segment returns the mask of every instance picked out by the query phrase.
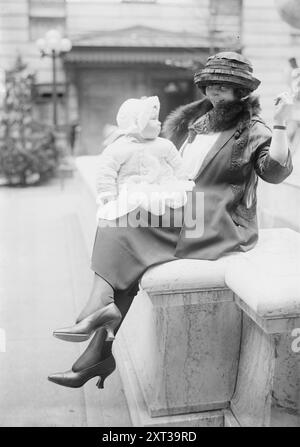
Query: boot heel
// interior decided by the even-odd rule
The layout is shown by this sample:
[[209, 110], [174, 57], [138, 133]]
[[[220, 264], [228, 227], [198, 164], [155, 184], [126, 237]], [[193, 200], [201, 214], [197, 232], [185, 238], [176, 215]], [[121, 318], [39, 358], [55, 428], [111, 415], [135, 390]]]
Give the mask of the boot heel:
[[104, 381], [106, 377], [102, 376], [99, 376], [99, 379], [97, 383], [96, 384], [97, 388], [99, 389], [103, 389], [104, 387]]
[[105, 341], [113, 341], [115, 339], [114, 330], [112, 327], [105, 327], [106, 331], [107, 331], [107, 335]]
[[118, 325], [122, 319], [121, 313], [117, 307], [114, 303], [110, 303], [82, 320], [78, 323], [72, 326], [73, 327], [64, 328], [54, 331], [54, 336], [63, 340], [70, 341], [79, 342], [88, 340], [95, 331], [101, 327], [105, 327], [109, 334], [107, 338], [108, 341], [114, 339], [113, 331]]
[[108, 372], [101, 374], [103, 375], [99, 375], [99, 379], [97, 383], [96, 382], [96, 386], [99, 388], [97, 389], [103, 389], [104, 387], [104, 382], [107, 377], [115, 370], [113, 369], [109, 371], [106, 371]]
[[107, 322], [104, 326], [107, 332], [107, 335], [105, 341], [113, 341], [115, 338], [114, 331], [120, 322], [121, 318], [119, 318], [119, 319]]

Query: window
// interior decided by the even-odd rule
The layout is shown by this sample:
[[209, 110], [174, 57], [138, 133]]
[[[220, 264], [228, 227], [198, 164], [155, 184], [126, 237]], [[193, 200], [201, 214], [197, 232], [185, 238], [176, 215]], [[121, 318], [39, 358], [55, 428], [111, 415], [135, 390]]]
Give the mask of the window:
[[65, 33], [65, 18], [60, 18], [30, 17], [30, 40], [34, 41], [44, 36], [46, 32], [52, 29], [57, 29], [63, 36]]
[[66, 13], [66, 5], [64, 0], [29, 0], [29, 17], [65, 17]]
[[65, 0], [29, 0], [29, 26], [30, 40], [34, 41], [39, 38], [44, 36], [47, 31], [54, 28], [59, 30], [63, 36], [65, 33], [65, 23], [66, 19]]
[[214, 13], [220, 15], [226, 16], [227, 15], [238, 15], [241, 13], [242, 5], [242, 0], [210, 0], [210, 6]]
[[[52, 88], [52, 84], [36, 84], [34, 90], [34, 116], [35, 120], [46, 124], [51, 125], [53, 118], [53, 107]], [[60, 123], [65, 122], [65, 94], [66, 88], [65, 84], [57, 83], [57, 115]]]

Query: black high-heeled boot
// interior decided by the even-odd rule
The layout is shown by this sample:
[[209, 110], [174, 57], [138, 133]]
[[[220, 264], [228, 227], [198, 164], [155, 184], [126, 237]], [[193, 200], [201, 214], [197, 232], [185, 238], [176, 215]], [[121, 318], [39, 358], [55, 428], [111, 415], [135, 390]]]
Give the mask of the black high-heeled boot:
[[95, 331], [101, 327], [105, 328], [107, 332], [106, 340], [110, 341], [114, 339], [114, 330], [119, 324], [122, 318], [122, 315], [117, 306], [113, 303], [111, 303], [90, 315], [76, 324], [70, 327], [59, 329], [53, 332], [53, 335], [58, 338], [67, 341], [76, 342], [80, 342], [88, 340]]
[[97, 384], [98, 388], [103, 388], [105, 378], [113, 372], [115, 368], [115, 361], [111, 351], [111, 346], [112, 342], [105, 342], [106, 335], [106, 331], [104, 328], [100, 328], [95, 334], [91, 341], [85, 350], [73, 365], [71, 370], [61, 373], [57, 373], [53, 374], [48, 377], [49, 380], [60, 385], [75, 388], [80, 387], [93, 377], [99, 375], [99, 380]]
[[73, 388], [78, 388], [83, 386], [86, 382], [95, 377], [99, 375], [99, 379], [96, 385], [99, 388], [104, 388], [104, 382], [107, 377], [114, 371], [116, 367], [116, 363], [114, 358], [112, 354], [109, 357], [101, 361], [94, 365], [79, 371], [73, 371], [73, 369], [62, 373], [55, 373], [49, 376], [48, 375], [48, 380], [57, 384], [60, 385]]
[[[99, 374], [99, 379], [97, 383], [98, 388], [103, 388], [105, 378], [113, 372], [115, 368], [115, 361], [111, 351], [112, 347], [112, 341], [105, 341], [106, 330], [103, 328], [99, 328], [96, 332], [91, 342], [83, 353], [73, 365], [71, 370], [61, 373], [52, 374], [47, 378], [51, 381], [60, 385], [74, 388], [83, 386], [87, 381]], [[124, 318], [131, 305], [132, 301], [138, 290], [138, 281], [131, 288], [126, 291], [117, 291], [115, 298], [117, 304]], [[119, 330], [121, 320], [115, 329], [115, 334]]]
[[99, 328], [95, 333], [92, 339], [84, 351], [75, 362], [72, 366], [72, 371], [77, 372], [83, 370], [96, 364], [110, 356], [112, 354], [111, 349], [109, 352], [106, 348], [106, 345], [110, 344], [111, 346], [112, 342], [105, 342], [106, 336], [106, 330], [103, 328]]

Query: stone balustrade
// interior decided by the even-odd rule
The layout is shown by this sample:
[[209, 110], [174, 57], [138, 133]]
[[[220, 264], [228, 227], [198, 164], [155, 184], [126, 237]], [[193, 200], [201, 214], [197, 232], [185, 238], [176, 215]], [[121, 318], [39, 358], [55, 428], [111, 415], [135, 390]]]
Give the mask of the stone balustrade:
[[269, 229], [260, 231], [260, 239], [258, 245], [241, 258], [232, 260], [225, 274], [225, 282], [235, 294], [235, 302], [243, 312], [241, 347], [236, 389], [231, 401], [231, 409], [242, 426], [270, 426], [293, 425], [300, 426], [300, 339], [296, 344], [296, 334], [300, 335], [300, 314], [300, 235], [291, 229]]
[[[154, 427], [239, 426], [300, 426], [300, 339], [298, 346], [293, 331], [300, 327], [300, 236], [295, 230], [283, 229], [260, 229], [259, 242], [252, 251], [223, 257], [216, 261], [196, 260], [178, 260], [152, 267], [143, 276], [140, 283], [140, 290], [133, 302], [113, 345], [131, 416], [133, 425]], [[76, 163], [84, 184], [88, 185], [90, 191], [83, 197], [93, 202], [95, 191], [95, 157], [77, 157]], [[95, 222], [95, 215], [91, 211], [90, 220]], [[96, 204], [89, 209], [96, 211]]]

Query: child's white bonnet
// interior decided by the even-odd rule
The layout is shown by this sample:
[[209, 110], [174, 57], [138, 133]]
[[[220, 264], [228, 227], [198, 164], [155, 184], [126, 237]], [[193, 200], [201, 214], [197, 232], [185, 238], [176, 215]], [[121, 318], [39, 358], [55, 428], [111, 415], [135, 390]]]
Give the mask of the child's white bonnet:
[[121, 106], [118, 112], [116, 120], [119, 128], [127, 133], [134, 132], [139, 132], [143, 130], [146, 126], [150, 119], [153, 111], [155, 108], [159, 113], [160, 106], [159, 99], [156, 95], [151, 97], [145, 97], [138, 99], [131, 98], [125, 101]]

